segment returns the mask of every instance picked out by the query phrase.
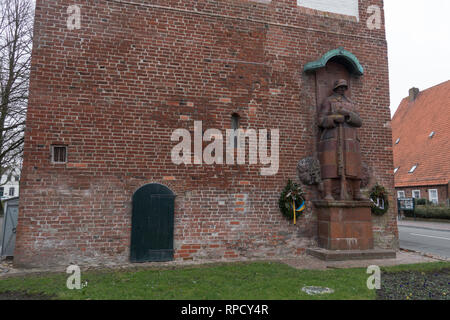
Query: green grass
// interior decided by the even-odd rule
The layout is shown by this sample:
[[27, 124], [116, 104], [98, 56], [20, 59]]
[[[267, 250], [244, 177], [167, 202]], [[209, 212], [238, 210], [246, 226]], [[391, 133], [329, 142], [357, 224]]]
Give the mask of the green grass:
[[[276, 300], [317, 299], [376, 299], [376, 292], [367, 289], [366, 284], [368, 276], [364, 268], [351, 269], [313, 270], [298, 270], [285, 264], [269, 262], [258, 262], [254, 263], [240, 263], [195, 267], [186, 267], [174, 269], [142, 269], [138, 271], [86, 272], [81, 274], [81, 282], [88, 281], [88, 286], [80, 290], [67, 290], [66, 281], [69, 275], [64, 273], [22, 277], [0, 278], [0, 293], [10, 291], [34, 294], [41, 293], [52, 296], [56, 299], [149, 299], [168, 300], [172, 299], [183, 300], [220, 300], [224, 299], [235, 300], [263, 300], [272, 299]], [[402, 266], [382, 269], [388, 271], [417, 270], [436, 270], [450, 266], [450, 263], [431, 263], [424, 265]], [[300, 290], [305, 286], [325, 286], [335, 290], [334, 294], [319, 296], [310, 296]]]

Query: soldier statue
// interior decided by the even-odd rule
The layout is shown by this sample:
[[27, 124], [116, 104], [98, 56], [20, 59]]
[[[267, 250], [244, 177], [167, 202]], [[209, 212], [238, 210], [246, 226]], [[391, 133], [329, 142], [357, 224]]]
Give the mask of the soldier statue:
[[337, 181], [340, 186], [340, 200], [351, 200], [347, 191], [348, 189], [352, 191], [353, 200], [359, 201], [366, 200], [360, 190], [362, 177], [360, 144], [357, 129], [362, 126], [362, 121], [356, 110], [355, 104], [344, 94], [348, 89], [348, 85], [346, 80], [341, 79], [335, 82], [333, 89], [334, 93], [323, 101], [320, 107], [319, 116], [320, 138], [318, 148], [318, 154], [321, 166], [321, 175], [323, 180], [324, 198], [330, 201], [334, 200], [333, 193], [333, 181]]

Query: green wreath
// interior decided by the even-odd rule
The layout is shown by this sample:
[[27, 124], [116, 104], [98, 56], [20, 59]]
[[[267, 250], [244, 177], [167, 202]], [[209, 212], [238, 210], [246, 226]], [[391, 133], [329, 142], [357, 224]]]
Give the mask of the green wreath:
[[279, 206], [280, 210], [285, 217], [291, 220], [294, 218], [294, 212], [293, 203], [295, 203], [296, 218], [303, 212], [306, 206], [304, 197], [304, 193], [302, 189], [298, 184], [294, 183], [289, 179], [286, 186], [283, 190], [280, 196], [279, 201]]
[[387, 193], [386, 189], [378, 184], [377, 184], [371, 189], [370, 198], [372, 205], [371, 210], [373, 214], [380, 216], [384, 215], [389, 209], [388, 193]]

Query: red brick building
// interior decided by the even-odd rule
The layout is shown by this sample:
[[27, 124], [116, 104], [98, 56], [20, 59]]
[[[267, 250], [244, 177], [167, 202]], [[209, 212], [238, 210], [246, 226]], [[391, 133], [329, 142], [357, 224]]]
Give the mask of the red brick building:
[[395, 176], [395, 187], [397, 191], [397, 197], [405, 197], [424, 198], [436, 203], [443, 204], [448, 203], [450, 187], [450, 80], [421, 92], [416, 88], [411, 88], [409, 97], [403, 99], [392, 120]]
[[[158, 196], [167, 197], [169, 205], [161, 209], [170, 211], [170, 199], [175, 195], [173, 214], [173, 247], [175, 259], [202, 259], [287, 257], [303, 254], [306, 248], [317, 245], [317, 218], [311, 201], [318, 197], [316, 190], [308, 187], [307, 211], [295, 225], [282, 216], [278, 207], [280, 193], [289, 178], [296, 180], [296, 165], [301, 158], [316, 155], [318, 102], [314, 73], [304, 72], [305, 66], [333, 52], [332, 60], [354, 69], [356, 60], [340, 54], [344, 49], [358, 58], [365, 74], [350, 78], [351, 97], [359, 107], [365, 125], [360, 130], [363, 161], [370, 168], [372, 181], [383, 185], [394, 194], [387, 53], [384, 24], [372, 30], [367, 27], [368, 7], [373, 4], [383, 9], [383, 0], [348, 0], [349, 8], [357, 9], [358, 14], [335, 13], [336, 3], [327, 11], [314, 10], [314, 1], [308, 1], [308, 8], [297, 4], [296, 0], [263, 0], [185, 1], [159, 0], [107, 1], [37, 0], [30, 100], [28, 112], [15, 262], [24, 266], [97, 262], [112, 263], [129, 261], [133, 227], [133, 199], [149, 184], [160, 190]], [[171, 159], [171, 151], [176, 142], [171, 141], [172, 132], [179, 127], [194, 132], [194, 121], [202, 121], [204, 128], [231, 129], [233, 116], [238, 116], [240, 128], [280, 129], [279, 171], [275, 176], [260, 176], [261, 165], [175, 165]], [[392, 207], [384, 217], [373, 216], [375, 243], [377, 248], [397, 248], [396, 215]], [[68, 29], [68, 21], [77, 10], [67, 10], [72, 5], [79, 5], [80, 25]]]

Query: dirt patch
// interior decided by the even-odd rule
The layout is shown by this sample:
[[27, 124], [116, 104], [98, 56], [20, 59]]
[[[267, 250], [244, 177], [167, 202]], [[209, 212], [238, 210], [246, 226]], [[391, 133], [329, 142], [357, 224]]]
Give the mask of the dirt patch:
[[54, 298], [54, 297], [46, 295], [41, 293], [37, 294], [32, 294], [25, 292], [18, 292], [9, 291], [1, 293], [0, 294], [0, 300], [50, 300]]
[[443, 269], [435, 272], [424, 272], [410, 271], [386, 273], [382, 273], [381, 289], [377, 291], [377, 300], [450, 300], [450, 269]]

